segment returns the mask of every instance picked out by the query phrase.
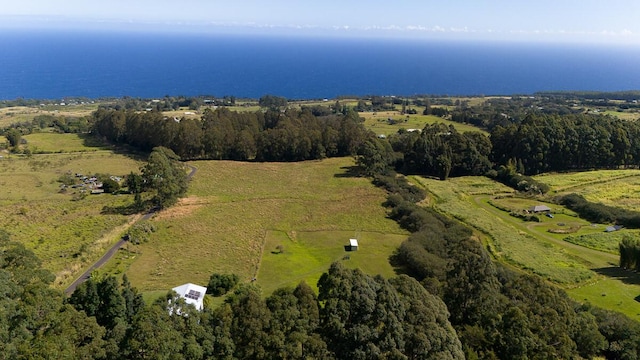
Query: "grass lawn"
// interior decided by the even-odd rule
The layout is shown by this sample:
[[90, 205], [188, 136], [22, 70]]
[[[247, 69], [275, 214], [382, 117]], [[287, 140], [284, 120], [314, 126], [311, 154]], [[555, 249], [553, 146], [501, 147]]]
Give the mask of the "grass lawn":
[[[250, 163], [227, 161], [202, 161], [189, 163], [199, 169], [190, 185], [188, 197], [182, 200], [178, 205], [158, 214], [151, 220], [157, 228], [150, 241], [133, 249], [137, 254], [134, 259], [123, 259], [120, 266], [127, 274], [133, 285], [145, 292], [168, 289], [186, 282], [206, 284], [212, 272], [238, 274], [244, 282], [258, 276], [264, 247], [266, 256], [272, 255], [264, 243], [274, 234], [300, 234], [300, 245], [309, 239], [329, 242], [329, 245], [318, 244], [318, 249], [333, 247], [334, 240], [342, 244], [359, 232], [363, 235], [373, 233], [407, 235], [395, 222], [387, 218], [382, 204], [387, 196], [384, 191], [373, 186], [368, 179], [349, 176], [349, 168], [354, 165], [352, 158], [333, 158], [324, 160], [294, 163]], [[296, 284], [300, 275], [294, 275], [290, 281], [274, 280], [273, 283]], [[333, 255], [313, 255], [326, 260], [325, 270], [334, 259]], [[377, 255], [386, 262], [392, 250], [384, 245], [384, 255]], [[316, 253], [313, 247], [304, 245], [307, 254]], [[330, 235], [337, 231], [341, 238], [335, 239]], [[376, 269], [384, 269], [385, 265], [375, 264]], [[264, 276], [260, 275], [260, 284], [264, 283]], [[275, 286], [267, 281], [265, 287]], [[321, 234], [319, 238], [308, 234]], [[267, 267], [266, 272], [274, 271]]]
[[[383, 134], [387, 135], [396, 133], [400, 128], [409, 129], [418, 129], [422, 130], [426, 125], [440, 122], [449, 125], [453, 125], [458, 132], [479, 131], [485, 133], [486, 132], [476, 127], [470, 125], [458, 123], [435, 116], [429, 115], [401, 115], [399, 111], [385, 111], [381, 112], [362, 112], [358, 114], [365, 119], [364, 127], [378, 134]], [[399, 122], [393, 125], [388, 122], [389, 117]]]
[[[391, 277], [396, 274], [389, 262], [389, 257], [400, 245], [406, 239], [406, 235], [389, 234], [370, 232], [358, 232], [359, 251], [345, 251], [345, 245], [349, 243], [349, 239], [357, 236], [351, 231], [294, 232], [293, 236], [282, 231], [269, 231], [266, 236], [265, 247], [259, 272], [257, 278], [257, 282], [267, 294], [281, 287], [288, 286], [296, 286], [299, 282], [306, 281], [310, 286], [315, 287], [322, 273], [327, 271], [330, 264], [335, 261], [341, 261], [348, 267], [359, 268], [366, 273], [373, 275], [379, 274], [385, 277]], [[279, 245], [284, 250], [280, 253]]]

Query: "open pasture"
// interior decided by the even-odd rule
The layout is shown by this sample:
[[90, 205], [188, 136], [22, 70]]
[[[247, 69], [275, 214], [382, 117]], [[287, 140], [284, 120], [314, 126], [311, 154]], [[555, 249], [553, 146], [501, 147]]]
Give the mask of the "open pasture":
[[107, 149], [105, 148], [101, 149], [100, 147], [87, 146], [87, 143], [95, 143], [98, 141], [86, 134], [62, 134], [47, 132], [41, 132], [25, 135], [22, 138], [27, 141], [26, 147], [34, 154], [41, 153], [60, 153], [83, 152], [93, 152]]
[[63, 106], [57, 105], [35, 106], [20, 106], [0, 108], [0, 127], [5, 127], [15, 123], [31, 122], [35, 116], [42, 115], [47, 115], [71, 117], [77, 117], [88, 116], [99, 107], [97, 103], [95, 104], [89, 104], [69, 105]]
[[[381, 112], [362, 112], [358, 115], [365, 119], [365, 127], [377, 134], [382, 134], [387, 135], [396, 133], [400, 129], [417, 129], [421, 130], [428, 124], [439, 123], [443, 123], [447, 125], [453, 125], [456, 130], [460, 132], [476, 131], [485, 132], [477, 127], [469, 125], [455, 122], [431, 115], [403, 115], [398, 111], [383, 111]], [[394, 123], [388, 120], [393, 118]]]
[[613, 232], [605, 232], [603, 226], [599, 226], [599, 231], [586, 234], [580, 234], [568, 236], [564, 238], [565, 241], [593, 249], [618, 255], [619, 253], [619, 243], [626, 237], [638, 238], [640, 234], [639, 230], [624, 229]]
[[[426, 187], [435, 200], [435, 208], [456, 218], [480, 231], [487, 240], [487, 246], [497, 259], [546, 278], [563, 286], [572, 297], [578, 301], [588, 301], [597, 306], [622, 312], [635, 319], [640, 319], [640, 304], [636, 299], [640, 291], [640, 276], [634, 272], [629, 272], [618, 267], [618, 254], [612, 250], [617, 244], [617, 238], [623, 236], [628, 232], [637, 237], [635, 231], [625, 230], [614, 233], [604, 233], [605, 225], [595, 225], [571, 215], [571, 212], [556, 205], [551, 206], [555, 218], [540, 216], [541, 222], [528, 222], [509, 216], [507, 212], [490, 205], [490, 202], [503, 201], [502, 206], [510, 206], [519, 209], [530, 205], [533, 200], [516, 198], [505, 198], [499, 199], [486, 195], [470, 195], [472, 189], [469, 184], [470, 177], [463, 181], [452, 179], [445, 182], [417, 177], [410, 177], [413, 181]], [[553, 234], [547, 230], [576, 228], [578, 230], [570, 234]]]
[[[488, 205], [488, 196], [475, 196], [469, 195], [473, 189], [468, 183], [469, 177], [464, 183], [460, 183], [453, 179], [446, 181], [434, 180], [416, 176], [411, 178], [427, 189], [436, 199], [434, 207], [439, 210], [471, 226], [490, 238], [489, 246], [496, 257], [542, 277], [561, 284], [576, 284], [591, 278], [593, 274], [582, 260], [578, 258], [553, 242], [538, 238], [524, 227], [513, 226], [513, 222], [523, 223], [523, 221], [510, 216], [505, 212]], [[485, 178], [477, 177], [478, 181], [491, 181]]]
[[114, 207], [130, 203], [133, 199], [128, 195], [83, 195], [76, 189], [61, 190], [58, 180], [61, 175], [67, 173], [93, 174], [98, 172], [119, 175], [125, 175], [138, 169], [142, 163], [125, 156], [104, 151], [90, 153], [60, 154], [45, 154], [28, 156], [9, 155], [0, 159], [0, 227], [11, 233], [11, 239], [22, 243], [34, 251], [43, 262], [44, 267], [54, 272], [57, 277], [55, 286], [62, 286], [70, 283], [83, 267], [98, 259], [107, 247], [119, 237], [113, 231], [129, 221], [131, 217], [114, 214], [101, 214], [103, 207]]
[[622, 120], [633, 121], [640, 119], [640, 114], [636, 110], [632, 111], [629, 110], [625, 111], [621, 111], [609, 110], [607, 111], [603, 111], [604, 114], [616, 117]]
[[[327, 244], [317, 244], [318, 248], [333, 247], [334, 241], [344, 245], [359, 232], [364, 236], [372, 233], [387, 234], [378, 239], [391, 239], [375, 249], [378, 259], [385, 259], [385, 264], [369, 264], [376, 269], [384, 269], [394, 247], [387, 244], [395, 244], [407, 235], [395, 222], [387, 218], [382, 204], [387, 196], [384, 191], [373, 186], [369, 179], [351, 176], [349, 170], [355, 164], [351, 158], [333, 158], [324, 160], [293, 163], [251, 163], [227, 161], [201, 161], [189, 163], [199, 169], [190, 184], [188, 197], [180, 201], [178, 205], [159, 213], [151, 220], [157, 229], [150, 241], [135, 247], [137, 255], [123, 266], [132, 284], [143, 291], [166, 290], [185, 282], [206, 284], [211, 273], [237, 273], [244, 282], [259, 276], [259, 283], [269, 289], [281, 283], [297, 283], [300, 275], [292, 272], [290, 281], [264, 275], [275, 272], [267, 259], [275, 247], [264, 245], [273, 234], [286, 234], [301, 241], [296, 253], [316, 256], [326, 262], [323, 269], [327, 269], [336, 256], [315, 255], [316, 251], [309, 245], [302, 246], [302, 241], [327, 241]], [[285, 255], [294, 245], [285, 246]], [[308, 234], [323, 234], [319, 238]], [[343, 247], [338, 247], [337, 252], [344, 252]]]
[[[341, 260], [346, 267], [358, 268], [371, 275], [381, 275], [388, 278], [396, 275], [389, 261], [389, 257], [401, 244], [406, 239], [406, 235], [388, 234], [373, 232], [359, 232], [355, 234], [351, 231], [323, 231], [297, 232], [269, 231], [266, 235], [265, 246], [259, 272], [257, 278], [257, 282], [266, 294], [285, 286], [293, 287], [303, 281], [315, 288], [316, 284], [323, 272], [327, 272], [328, 264]], [[345, 246], [349, 244], [349, 239], [357, 236], [360, 248], [356, 251], [346, 251]]]
[[639, 294], [640, 285], [637, 274], [617, 267], [612, 267], [598, 270], [606, 275], [593, 282], [588, 283], [577, 287], [566, 289], [567, 292], [571, 297], [580, 302], [587, 302], [603, 308], [620, 312], [639, 322], [640, 320], [640, 306], [637, 299]]
[[640, 170], [627, 169], [625, 170], [595, 170], [579, 172], [563, 173], [549, 173], [533, 176], [534, 179], [550, 186], [555, 193], [565, 193], [574, 192], [585, 187], [589, 187], [601, 184], [606, 184], [617, 179], [623, 179], [633, 177], [640, 177]]

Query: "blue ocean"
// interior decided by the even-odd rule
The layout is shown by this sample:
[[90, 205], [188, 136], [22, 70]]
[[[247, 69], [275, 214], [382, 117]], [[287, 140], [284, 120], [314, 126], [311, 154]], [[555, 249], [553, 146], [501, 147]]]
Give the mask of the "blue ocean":
[[317, 38], [196, 34], [179, 34], [84, 32], [56, 31], [46, 32], [0, 31], [0, 99], [31, 98], [54, 99], [66, 97], [161, 97], [167, 95], [202, 95], [247, 97], [256, 98], [268, 93], [294, 99], [331, 98], [343, 95], [403, 95], [426, 94], [449, 95], [491, 95], [530, 94], [537, 91], [556, 90], [586, 90], [609, 91], [640, 89], [640, 48], [630, 46], [534, 44], [449, 41]]

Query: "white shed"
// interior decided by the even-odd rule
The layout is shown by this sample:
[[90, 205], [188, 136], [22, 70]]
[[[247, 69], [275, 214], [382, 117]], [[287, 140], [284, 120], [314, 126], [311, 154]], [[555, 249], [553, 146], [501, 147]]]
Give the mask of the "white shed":
[[350, 251], [357, 251], [358, 249], [358, 240], [356, 239], [350, 239]]

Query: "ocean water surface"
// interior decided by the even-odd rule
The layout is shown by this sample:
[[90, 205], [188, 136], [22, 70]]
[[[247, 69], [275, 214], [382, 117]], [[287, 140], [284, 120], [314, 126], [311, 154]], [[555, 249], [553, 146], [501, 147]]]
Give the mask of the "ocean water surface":
[[411, 40], [390, 40], [211, 35], [75, 32], [55, 31], [51, 32], [3, 31], [0, 35], [0, 99], [31, 98], [54, 99], [68, 97], [160, 97], [166, 95], [230, 95], [256, 98], [266, 94], [273, 94], [293, 99], [330, 98], [342, 95], [411, 95], [415, 94], [484, 95], [526, 94], [548, 90], [586, 90], [609, 91], [640, 89], [640, 49], [634, 47], [591, 45], [531, 44]]

